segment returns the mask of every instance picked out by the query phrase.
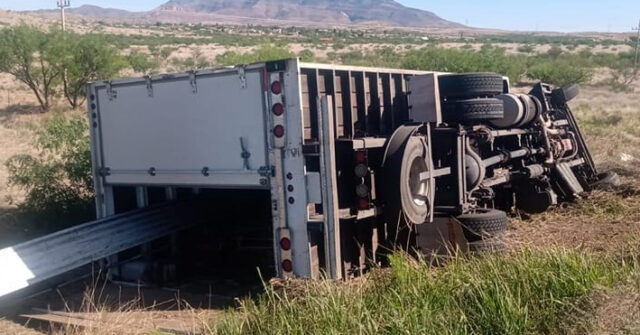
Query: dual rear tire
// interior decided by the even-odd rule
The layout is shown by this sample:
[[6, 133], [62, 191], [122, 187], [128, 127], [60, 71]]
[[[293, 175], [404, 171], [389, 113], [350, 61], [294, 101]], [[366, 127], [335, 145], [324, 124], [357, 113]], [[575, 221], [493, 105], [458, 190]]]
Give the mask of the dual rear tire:
[[480, 252], [501, 251], [506, 249], [506, 243], [504, 240], [504, 234], [507, 228], [508, 221], [507, 214], [502, 211], [494, 209], [488, 209], [480, 208], [473, 212], [455, 217], [461, 224], [465, 237], [468, 241], [469, 251], [474, 252]]
[[504, 104], [500, 99], [494, 98], [504, 92], [504, 82], [501, 75], [490, 73], [469, 73], [465, 74], [459, 74], [441, 75], [438, 77], [440, 93], [442, 100], [443, 118], [447, 122], [466, 124], [476, 124], [484, 121], [497, 120], [504, 117]]

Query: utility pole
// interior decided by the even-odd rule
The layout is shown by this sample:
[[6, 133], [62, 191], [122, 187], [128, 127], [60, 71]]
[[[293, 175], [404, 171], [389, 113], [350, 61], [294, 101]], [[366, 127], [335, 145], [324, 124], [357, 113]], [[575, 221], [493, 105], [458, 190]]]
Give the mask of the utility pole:
[[634, 28], [632, 28], [632, 30], [636, 30], [638, 32], [636, 38], [635, 58], [634, 65], [635, 71], [637, 74], [638, 70], [638, 66], [640, 47], [640, 19], [638, 25], [638, 26]]
[[66, 23], [65, 12], [65, 8], [70, 7], [70, 0], [59, 0], [57, 3], [57, 7], [60, 8], [61, 12], [61, 19], [62, 31], [64, 32], [66, 29]]

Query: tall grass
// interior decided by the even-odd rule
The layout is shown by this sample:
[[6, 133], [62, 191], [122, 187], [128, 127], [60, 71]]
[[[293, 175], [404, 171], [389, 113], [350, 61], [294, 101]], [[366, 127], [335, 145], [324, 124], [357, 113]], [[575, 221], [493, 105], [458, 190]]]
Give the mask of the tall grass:
[[584, 313], [582, 307], [590, 293], [601, 287], [610, 287], [626, 278], [637, 269], [636, 258], [626, 259], [620, 256], [601, 256], [565, 250], [533, 251], [528, 250], [504, 255], [494, 255], [470, 259], [455, 257], [446, 266], [434, 268], [421, 261], [412, 260], [402, 255], [392, 256], [392, 269], [376, 271], [362, 284], [305, 283], [298, 294], [270, 289], [257, 301], [245, 300], [238, 311], [232, 312], [212, 330], [212, 334], [472, 334], [504, 334], [559, 333], [572, 326], [566, 318]]

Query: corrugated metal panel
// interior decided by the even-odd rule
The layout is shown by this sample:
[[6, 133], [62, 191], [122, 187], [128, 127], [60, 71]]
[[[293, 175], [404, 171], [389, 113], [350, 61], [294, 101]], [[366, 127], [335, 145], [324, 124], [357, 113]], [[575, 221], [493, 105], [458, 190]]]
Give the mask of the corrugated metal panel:
[[44, 281], [100, 259], [168, 235], [191, 226], [196, 223], [194, 211], [181, 205], [164, 205], [160, 207], [140, 210], [88, 223], [4, 249], [0, 250], [0, 297], [7, 295], [30, 286]]
[[302, 99], [302, 108], [304, 119], [304, 139], [308, 142], [317, 141], [318, 137], [317, 117], [314, 113], [317, 109], [316, 98], [328, 95], [333, 96], [336, 128], [336, 138], [347, 139], [355, 139], [365, 137], [378, 137], [391, 135], [397, 126], [410, 120], [410, 113], [407, 101], [407, 79], [414, 75], [425, 74], [430, 72], [389, 69], [301, 63], [300, 80]]

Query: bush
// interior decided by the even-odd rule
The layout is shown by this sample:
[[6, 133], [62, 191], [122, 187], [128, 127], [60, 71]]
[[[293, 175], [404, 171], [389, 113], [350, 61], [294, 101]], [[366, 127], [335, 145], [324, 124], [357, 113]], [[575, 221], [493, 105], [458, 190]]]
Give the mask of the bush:
[[12, 157], [5, 163], [9, 173], [9, 184], [26, 191], [26, 200], [18, 206], [25, 213], [46, 218], [47, 230], [50, 231], [76, 223], [93, 216], [93, 180], [91, 164], [90, 142], [86, 122], [78, 117], [66, 117], [58, 114], [50, 118], [36, 134], [35, 146], [39, 151], [38, 155], [17, 155]]
[[521, 45], [523, 46], [519, 46], [517, 49], [518, 52], [525, 53], [529, 54], [534, 52], [535, 50], [533, 46], [531, 45]]
[[307, 49], [306, 49], [299, 52], [298, 57], [304, 62], [314, 62], [316, 61], [316, 57], [314, 53], [311, 50]]
[[553, 85], [564, 86], [574, 84], [584, 84], [590, 82], [593, 76], [594, 72], [592, 68], [587, 66], [581, 66], [568, 60], [561, 60], [555, 61], [549, 60], [539, 62], [531, 66], [528, 71], [528, 77], [532, 79], [539, 80]]
[[153, 58], [148, 55], [142, 53], [138, 51], [133, 51], [127, 56], [127, 60], [131, 68], [136, 72], [141, 73], [144, 75], [150, 75], [159, 68], [160, 64]]
[[232, 51], [225, 52], [225, 53], [216, 57], [216, 64], [226, 66], [241, 64], [246, 64], [292, 58], [296, 56], [292, 52], [285, 48], [276, 46], [272, 44], [267, 44], [259, 47], [255, 52], [245, 53], [240, 53]]
[[526, 72], [526, 58], [522, 55], [508, 55], [504, 49], [490, 46], [483, 46], [481, 51], [447, 49], [436, 47], [428, 47], [424, 49], [408, 52], [401, 64], [402, 68], [430, 71], [455, 72], [494, 72], [508, 76], [513, 83], [519, 82], [522, 77]]

